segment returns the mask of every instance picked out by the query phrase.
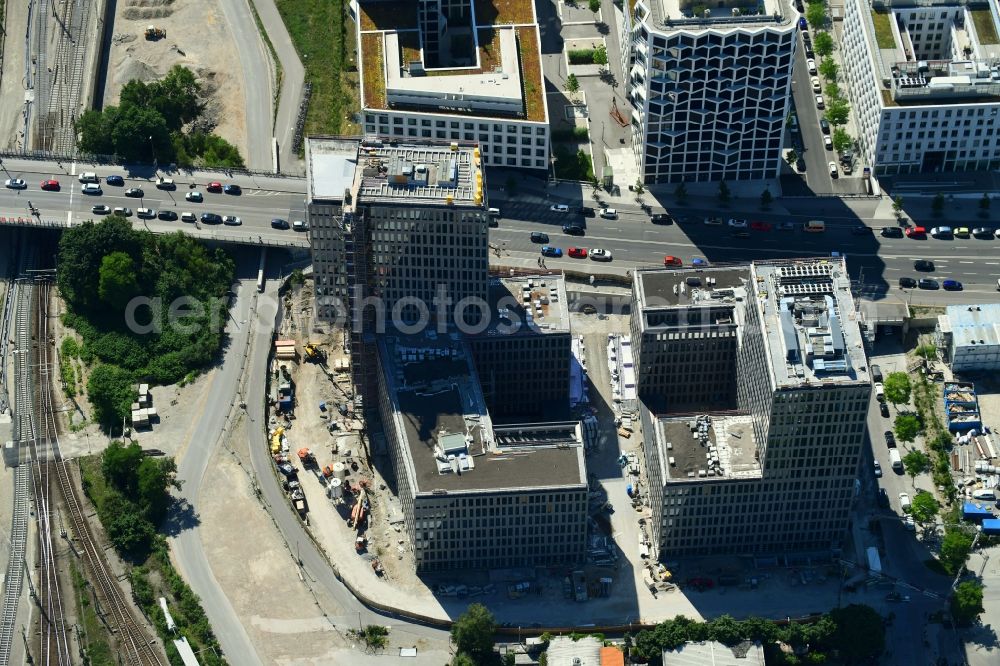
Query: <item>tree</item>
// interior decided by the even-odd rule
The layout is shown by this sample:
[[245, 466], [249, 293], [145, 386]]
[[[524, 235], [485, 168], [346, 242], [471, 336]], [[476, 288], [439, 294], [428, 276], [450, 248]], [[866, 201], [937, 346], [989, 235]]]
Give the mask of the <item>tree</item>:
[[860, 663], [876, 659], [885, 650], [885, 635], [883, 619], [874, 609], [865, 605], [854, 604], [832, 610], [829, 614], [837, 628], [829, 640], [829, 645], [839, 650], [841, 658], [847, 663]]
[[742, 624], [729, 615], [723, 615], [713, 620], [710, 624], [710, 635], [712, 639], [728, 646], [733, 646], [745, 639]]
[[773, 197], [770, 192], [769, 188], [765, 188], [760, 197], [761, 207], [763, 209], [768, 209], [773, 201]]
[[719, 200], [723, 205], [728, 204], [731, 198], [731, 193], [729, 188], [724, 180], [719, 182], [718, 195]]
[[608, 58], [606, 46], [602, 44], [597, 47], [594, 51], [593, 58], [593, 63], [598, 65], [605, 66], [608, 64]]
[[578, 92], [580, 87], [579, 82], [575, 74], [570, 73], [567, 77], [566, 81], [564, 85], [564, 89], [569, 93], [574, 94]]
[[633, 189], [637, 194], [641, 195], [644, 191], [644, 184], [641, 179], [638, 179], [633, 187]]
[[141, 447], [138, 443], [132, 443], [127, 446], [118, 440], [110, 442], [102, 457], [102, 474], [107, 481], [127, 497], [133, 496], [136, 490], [136, 474], [144, 458]]
[[820, 28], [826, 24], [826, 7], [821, 3], [810, 3], [806, 9], [806, 18], [809, 25], [811, 27], [815, 30]]
[[98, 294], [103, 301], [117, 310], [124, 310], [129, 301], [139, 293], [139, 287], [134, 263], [131, 256], [123, 252], [114, 252], [103, 257], [99, 270], [99, 279]]
[[176, 471], [176, 465], [173, 458], [156, 459], [147, 457], [141, 461], [135, 474], [136, 492], [136, 499], [150, 521], [155, 525], [159, 525], [166, 516], [171, 499], [169, 492], [170, 486], [179, 487], [173, 476]]
[[854, 139], [843, 129], [838, 127], [834, 130], [832, 138], [833, 146], [838, 152], [843, 153], [851, 149], [854, 144]]
[[685, 184], [682, 182], [677, 185], [674, 191], [674, 196], [677, 201], [681, 203], [685, 202], [687, 199], [687, 193]]
[[834, 49], [834, 40], [827, 31], [820, 31], [815, 34], [813, 41], [814, 51], [822, 58], [824, 58], [831, 55]]
[[478, 666], [478, 663], [472, 657], [465, 653], [459, 651], [451, 662], [450, 666]]
[[794, 166], [797, 161], [800, 158], [794, 149], [790, 149], [786, 155], [786, 160], [790, 166]]
[[601, 0], [589, 0], [589, 8], [593, 13], [597, 13], [601, 7]]
[[933, 344], [925, 344], [917, 347], [915, 351], [916, 355], [928, 361], [936, 360], [937, 356], [937, 347]]
[[960, 529], [953, 527], [947, 527], [941, 542], [939, 554], [939, 561], [946, 572], [951, 575], [957, 574], [965, 564], [973, 542], [973, 537]]
[[917, 523], [924, 524], [931, 522], [938, 513], [940, 506], [939, 502], [928, 492], [919, 492], [912, 498], [910, 513]]
[[91, 372], [87, 385], [87, 393], [94, 412], [94, 419], [104, 427], [112, 426], [120, 427], [123, 417], [127, 416], [136, 394], [131, 373], [114, 365], [100, 364]]
[[829, 82], [824, 88], [824, 93], [828, 99], [836, 99], [842, 97], [842, 92], [839, 86], [836, 82]]
[[828, 81], [833, 82], [837, 80], [839, 71], [839, 67], [831, 57], [827, 56], [820, 63], [818, 69], [821, 75]]
[[898, 414], [892, 428], [896, 434], [896, 439], [902, 442], [911, 442], [916, 439], [920, 432], [920, 418], [915, 414]]
[[911, 477], [911, 481], [915, 481], [916, 476], [925, 472], [930, 468], [930, 459], [926, 454], [918, 450], [912, 450], [901, 459], [907, 474]]
[[962, 626], [968, 626], [974, 623], [980, 614], [984, 611], [983, 603], [983, 587], [978, 581], [962, 581], [956, 588], [950, 602], [951, 611], [956, 623]]
[[887, 375], [883, 384], [886, 400], [896, 406], [908, 403], [911, 395], [911, 385], [909, 377], [906, 373], [900, 372], [894, 372]]
[[940, 216], [943, 212], [945, 204], [945, 198], [943, 194], [939, 192], [935, 196], [932, 202], [932, 210], [935, 216]]
[[99, 271], [105, 256], [116, 251], [123, 252], [132, 257], [142, 256], [144, 242], [140, 232], [134, 229], [129, 221], [119, 216], [111, 216], [96, 224], [90, 220], [66, 230], [59, 242], [57, 282], [60, 294], [67, 302], [70, 309], [75, 311], [106, 308], [99, 298]]
[[892, 200], [892, 208], [897, 217], [901, 214], [903, 206], [903, 200], [900, 195], [896, 195]]
[[155, 529], [138, 508], [134, 504], [117, 492], [111, 492], [105, 498], [102, 504], [102, 522], [106, 527], [109, 539], [119, 551], [137, 561], [142, 560], [148, 551], [155, 536]]
[[850, 113], [850, 106], [847, 101], [842, 98], [836, 98], [828, 101], [825, 117], [831, 125], [838, 126], [846, 124]]
[[454, 623], [451, 630], [451, 640], [455, 643], [458, 653], [465, 653], [477, 664], [486, 663], [493, 653], [493, 643], [496, 624], [494, 617], [490, 611], [482, 604], [471, 604], [467, 609]]
[[359, 634], [359, 638], [363, 641], [368, 649], [375, 651], [383, 649], [387, 645], [389, 630], [387, 627], [380, 625], [367, 625]]

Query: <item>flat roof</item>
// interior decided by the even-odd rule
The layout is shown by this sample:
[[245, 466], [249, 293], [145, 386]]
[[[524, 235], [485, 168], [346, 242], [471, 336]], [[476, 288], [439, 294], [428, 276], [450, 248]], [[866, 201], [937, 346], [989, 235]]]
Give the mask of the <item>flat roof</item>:
[[704, 642], [687, 642], [676, 648], [663, 650], [662, 655], [663, 666], [765, 666], [764, 650], [760, 643], [745, 641], [733, 646], [727, 646], [722, 643], [714, 641]]
[[946, 307], [946, 315], [951, 328], [953, 343], [955, 347], [994, 345], [1000, 345], [1000, 303], [974, 305], [951, 305]]
[[569, 333], [570, 327], [564, 278], [560, 275], [531, 275], [508, 278], [490, 277], [487, 297], [489, 308], [490, 324], [479, 336], [533, 335], [557, 333]]
[[748, 264], [732, 267], [683, 268], [671, 268], [640, 270], [634, 272], [633, 284], [635, 297], [641, 308], [652, 308], [691, 305], [710, 305], [732, 298], [726, 291], [734, 291], [743, 288], [749, 280], [750, 272]]
[[[757, 4], [751, 4], [738, 0], [726, 0], [722, 2], [706, 3], [695, 0], [638, 0], [635, 6], [644, 6], [647, 11], [646, 25], [654, 30], [664, 32], [683, 29], [690, 31], [713, 29], [714, 30], [740, 28], [792, 27], [799, 17], [790, 0], [762, 0], [758, 4], [763, 5], [763, 11], [757, 12]], [[702, 11], [695, 15], [696, 8]], [[734, 13], [734, 8], [740, 11]]]
[[761, 468], [756, 458], [756, 445], [754, 440], [752, 416], [745, 414], [703, 414], [686, 416], [655, 417], [654, 425], [656, 441], [663, 470], [664, 482], [689, 482], [757, 478], [761, 477]]
[[358, 156], [359, 141], [333, 138], [307, 138], [305, 154], [310, 201], [323, 200], [343, 201], [345, 192], [351, 189], [354, 180]]
[[749, 307], [756, 308], [769, 360], [770, 370], [776, 389], [812, 384], [871, 382], [849, 278], [843, 257], [753, 262], [751, 269], [753, 290]]
[[358, 166], [354, 173], [354, 186], [360, 203], [370, 199], [405, 203], [470, 204], [479, 207], [483, 205], [484, 179], [478, 147], [467, 145], [432, 143], [398, 143], [386, 144], [380, 141], [365, 141], [359, 149]]
[[382, 336], [378, 343], [383, 372], [397, 410], [394, 423], [384, 425], [397, 428], [397, 437], [401, 438], [415, 493], [501, 491], [586, 484], [586, 474], [581, 430], [578, 422], [520, 424], [495, 427], [487, 410], [466, 343], [457, 335]]

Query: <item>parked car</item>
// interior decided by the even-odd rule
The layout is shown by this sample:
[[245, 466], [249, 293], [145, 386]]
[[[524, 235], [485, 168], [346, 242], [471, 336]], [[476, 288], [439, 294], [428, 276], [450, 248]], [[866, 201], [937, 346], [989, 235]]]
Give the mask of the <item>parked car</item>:
[[881, 401], [879, 404], [880, 415], [884, 418], [889, 418], [890, 414], [889, 409], [887, 404]]
[[880, 232], [881, 236], [889, 238], [902, 238], [904, 234], [901, 228], [895, 227], [883, 227]]
[[906, 227], [905, 234], [908, 238], [921, 239], [926, 238], [927, 232], [926, 228], [922, 226], [914, 226], [910, 227]]
[[589, 251], [589, 256], [591, 260], [604, 262], [608, 262], [612, 261], [612, 253], [607, 250], [599, 248], [594, 248]]
[[882, 477], [882, 469], [879, 460], [874, 460], [873, 468], [875, 477], [880, 478]]
[[705, 259], [698, 257], [693, 258], [691, 263], [692, 267], [707, 267], [710, 263]]
[[166, 221], [172, 221], [177, 220], [178, 216], [174, 211], [166, 210], [162, 210], [157, 214], [158, 219]]
[[921, 289], [931, 290], [935, 290], [939, 289], [939, 285], [938, 281], [932, 278], [921, 278], [918, 282], [918, 287]]
[[664, 213], [660, 213], [651, 215], [651, 222], [655, 224], [672, 224], [674, 219], [668, 214]]
[[572, 258], [585, 258], [589, 255], [587, 249], [583, 248], [574, 247], [570, 247], [567, 252], [568, 256]]
[[933, 261], [929, 260], [914, 260], [914, 269], [918, 271], [925, 272], [932, 272], [936, 269]]
[[25, 180], [18, 178], [11, 178], [6, 180], [5, 184], [7, 188], [12, 189], [26, 189], [27, 185]]
[[41, 182], [40, 189], [48, 191], [59, 191], [61, 188], [59, 181], [50, 179]]
[[285, 219], [276, 218], [271, 220], [270, 226], [274, 229], [285, 230], [289, 229], [289, 224]]
[[883, 402], [885, 401], [884, 386], [881, 382], [875, 382], [873, 385], [875, 396], [878, 401]]
[[899, 498], [901, 510], [906, 513], [910, 509], [911, 505], [911, 501], [909, 495], [904, 492], [900, 492], [898, 496]]
[[105, 178], [106, 184], [113, 186], [124, 186], [124, 178], [119, 175], [110, 175]]
[[917, 286], [917, 282], [914, 278], [906, 277], [901, 277], [898, 282], [900, 288], [907, 289], [915, 288]]
[[989, 228], [985, 227], [979, 227], [972, 230], [972, 235], [977, 238], [982, 238], [989, 239], [993, 238], [993, 230]]
[[772, 230], [772, 224], [768, 222], [760, 221], [750, 221], [750, 229], [761, 232], [767, 232]]
[[292, 223], [292, 229], [295, 231], [305, 231], [309, 228], [306, 222], [302, 220], [294, 220]]
[[207, 184], [206, 188], [208, 192], [217, 193], [221, 193], [223, 189], [223, 185], [219, 182], [214, 181]]
[[92, 207], [92, 213], [100, 215], [106, 215], [111, 213], [111, 208], [106, 205], [96, 205]]
[[223, 193], [231, 195], [242, 195], [242, 190], [240, 186], [235, 184], [226, 184], [222, 189]]
[[205, 224], [219, 224], [223, 221], [220, 215], [213, 213], [203, 213], [201, 216], [201, 222]]
[[896, 441], [894, 435], [892, 431], [888, 430], [884, 432], [884, 436], [885, 442], [888, 448], [896, 448]]
[[137, 216], [141, 219], [154, 219], [157, 215], [157, 211], [150, 208], [141, 207], [136, 210]]
[[617, 210], [613, 208], [603, 208], [600, 213], [600, 217], [607, 219], [617, 219], [618, 215]]
[[[807, 59], [807, 67], [810, 75], [817, 75], [817, 69], [815, 61], [812, 59]], [[802, 20], [804, 19], [799, 19]]]
[[568, 205], [562, 204], [554, 204], [550, 206], [550, 211], [562, 214], [568, 213], [569, 209]]
[[819, 78], [814, 76], [815, 77], [811, 77], [811, 82], [814, 93], [820, 93], [822, 90], [822, 86], [820, 82]]
[[549, 243], [549, 238], [547, 234], [540, 232], [532, 232], [530, 236], [531, 241], [535, 243]]
[[885, 508], [890, 508], [890, 502], [888, 494], [885, 488], [879, 488], [878, 499], [878, 503], [880, 507]]
[[102, 190], [101, 185], [97, 183], [87, 183], [83, 184], [81, 189], [82, 193], [89, 195], [102, 195]]
[[197, 221], [197, 218], [195, 214], [191, 212], [182, 212], [180, 218], [182, 222], [189, 223], [193, 223]]
[[748, 221], [745, 219], [739, 219], [733, 218], [729, 219], [727, 223], [729, 227], [743, 229], [748, 227]]
[[824, 99], [822, 95], [815, 95], [815, 101], [817, 109], [821, 109], [821, 110], [825, 108], [825, 103]]
[[583, 227], [573, 224], [566, 224], [561, 227], [564, 234], [581, 236], [585, 235], [585, 231]]
[[863, 224], [859, 224], [852, 227], [851, 231], [852, 235], [861, 236], [865, 236], [870, 235], [873, 231], [871, 228]]
[[224, 225], [231, 226], [238, 226], [242, 225], [242, 221], [240, 217], [227, 215], [228, 216], [223, 216], [222, 221]]
[[824, 146], [826, 150], [833, 150], [833, 145], [832, 138], [828, 135], [823, 135]]
[[832, 161], [828, 163], [828, 167], [830, 174], [831, 178], [838, 179], [839, 174], [836, 163]]
[[968, 238], [970, 235], [970, 229], [967, 227], [961, 226], [963, 227], [955, 227], [954, 232], [955, 237], [964, 238]]
[[705, 225], [715, 226], [723, 224], [723, 220], [718, 217], [708, 217], [703, 220]]
[[821, 130], [823, 134], [830, 134], [830, 130], [831, 130], [829, 122], [824, 118], [820, 118], [819, 123]]
[[123, 216], [124, 217], [132, 217], [133, 213], [132, 209], [128, 207], [116, 207], [112, 210], [114, 214]]
[[200, 191], [194, 190], [186, 193], [185, 195], [185, 199], [190, 202], [196, 202], [200, 203], [203, 202], [203, 195]]
[[683, 264], [682, 260], [677, 257], [668, 255], [664, 257], [664, 266], [682, 266]]
[[165, 177], [158, 177], [156, 183], [156, 188], [164, 190], [172, 190], [176, 189], [176, 185], [173, 179]]
[[557, 247], [545, 245], [541, 249], [541, 254], [544, 256], [557, 258], [562, 257], [562, 250]]
[[945, 239], [952, 237], [953, 233], [952, 228], [947, 226], [941, 226], [937, 227], [934, 227], [930, 230], [930, 234], [932, 237]]
[[880, 366], [876, 364], [870, 366], [872, 378], [874, 382], [883, 382], [883, 375]]
[[964, 288], [960, 281], [952, 279], [945, 279], [942, 284], [943, 289], [947, 291], [960, 291]]

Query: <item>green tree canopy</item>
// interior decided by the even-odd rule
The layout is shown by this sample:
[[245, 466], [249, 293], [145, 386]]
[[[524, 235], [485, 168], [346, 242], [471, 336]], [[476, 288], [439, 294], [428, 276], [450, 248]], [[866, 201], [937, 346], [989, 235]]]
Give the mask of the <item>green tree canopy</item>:
[[939, 559], [941, 564], [945, 571], [952, 575], [956, 574], [964, 565], [970, 552], [974, 538], [959, 528], [953, 527], [947, 527], [940, 546]]
[[815, 30], [824, 26], [826, 22], [826, 7], [821, 3], [811, 3], [807, 6], [805, 14], [808, 24]]
[[926, 454], [919, 450], [913, 450], [902, 457], [902, 462], [907, 473], [914, 480], [916, 476], [929, 470], [930, 466], [930, 459]]
[[608, 57], [607, 50], [605, 45], [601, 44], [594, 51], [593, 59], [593, 63], [599, 65], [608, 65]]
[[124, 310], [129, 301], [139, 293], [139, 288], [134, 261], [126, 252], [113, 252], [103, 257], [99, 270], [99, 284], [98, 293], [102, 301], [120, 311]]
[[174, 476], [176, 469], [175, 461], [171, 458], [155, 459], [147, 456], [142, 460], [135, 474], [136, 484], [136, 498], [140, 507], [154, 525], [158, 525], [165, 519], [171, 499], [169, 492], [171, 486], [177, 486]]
[[850, 110], [850, 106], [848, 102], [841, 98], [836, 98], [828, 101], [825, 117], [831, 125], [838, 126], [846, 124], [848, 120]]
[[564, 85], [565, 90], [571, 93], [575, 93], [580, 89], [578, 78], [572, 73], [568, 75]]
[[910, 514], [917, 523], [924, 524], [931, 522], [937, 514], [940, 508], [939, 502], [929, 492], [917, 492], [911, 502], [911, 509]]
[[950, 602], [952, 614], [959, 626], [968, 626], [974, 623], [980, 614], [984, 611], [983, 603], [983, 586], [975, 581], [963, 581], [957, 585]]
[[897, 406], [909, 402], [911, 394], [911, 385], [909, 377], [906, 373], [900, 372], [891, 372], [885, 378], [884, 385], [885, 397], [887, 401]]
[[894, 430], [896, 438], [903, 442], [913, 442], [921, 430], [921, 423], [918, 416], [914, 414], [907, 413], [897, 415], [894, 424]]
[[104, 257], [112, 253], [120, 252], [132, 257], [141, 257], [144, 243], [141, 233], [133, 228], [129, 221], [119, 216], [110, 216], [98, 224], [88, 221], [69, 229], [60, 237], [58, 254], [59, 262], [57, 281], [60, 293], [71, 310], [80, 311], [94, 309], [103, 309], [99, 294], [100, 270]]
[[456, 646], [458, 653], [464, 653], [473, 659], [473, 663], [479, 664], [486, 663], [493, 653], [494, 636], [496, 629], [496, 622], [491, 612], [483, 604], [471, 604], [467, 609], [454, 623], [451, 630], [451, 640]]
[[818, 68], [819, 72], [827, 81], [834, 82], [838, 79], [839, 67], [831, 57], [827, 56], [820, 63]]
[[842, 659], [849, 664], [861, 664], [877, 658], [885, 650], [885, 634], [882, 617], [872, 608], [865, 605], [853, 604], [848, 606], [832, 610], [829, 615], [836, 626], [835, 632], [830, 638], [830, 645], [838, 650]]
[[144, 457], [140, 445], [134, 442], [126, 446], [122, 441], [114, 440], [107, 447], [102, 457], [102, 473], [106, 480], [118, 490], [127, 496], [134, 496], [137, 485], [136, 475]]
[[87, 384], [87, 392], [94, 414], [94, 419], [103, 425], [120, 426], [122, 417], [128, 414], [132, 403], [136, 395], [132, 374], [126, 370], [114, 365], [102, 364], [92, 370]]
[[814, 50], [816, 54], [823, 58], [831, 55], [834, 49], [834, 40], [827, 31], [818, 31], [815, 35], [813, 42]]
[[843, 128], [837, 127], [833, 133], [832, 140], [834, 148], [839, 152], [843, 153], [851, 149], [854, 144], [854, 139]]

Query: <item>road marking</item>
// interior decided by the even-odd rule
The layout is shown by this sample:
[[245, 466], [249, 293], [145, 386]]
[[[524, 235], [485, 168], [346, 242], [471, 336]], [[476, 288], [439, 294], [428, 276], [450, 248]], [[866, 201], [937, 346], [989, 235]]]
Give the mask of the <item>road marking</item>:
[[68, 228], [72, 226], [72, 211], [67, 211], [67, 228]]
[[960, 261], [957, 263], [966, 264], [973, 264], [976, 262], [970, 261]]
[[994, 265], [992, 266], [1000, 265], [1000, 262], [985, 262], [985, 265]]
[[71, 166], [70, 175], [72, 176], [76, 176], [76, 171], [77, 165], [75, 161], [74, 161]]

